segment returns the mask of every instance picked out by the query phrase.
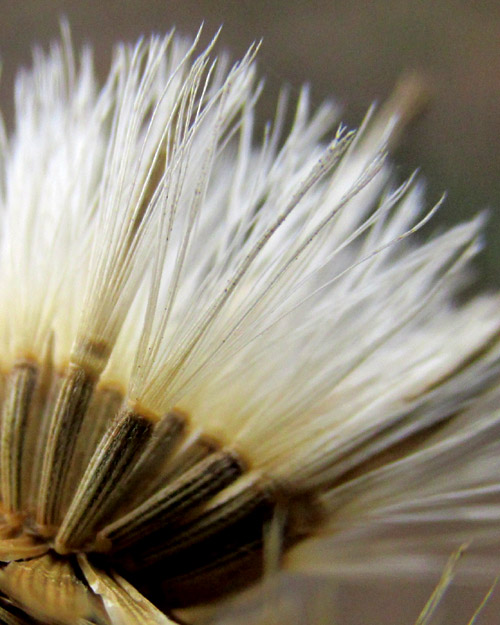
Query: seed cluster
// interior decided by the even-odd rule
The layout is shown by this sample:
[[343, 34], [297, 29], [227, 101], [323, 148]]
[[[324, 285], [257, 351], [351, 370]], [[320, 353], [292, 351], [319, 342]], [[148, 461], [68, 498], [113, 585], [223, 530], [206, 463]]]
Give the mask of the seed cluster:
[[[92, 384], [84, 374], [73, 369], [59, 376], [46, 364], [27, 363], [14, 367], [4, 381], [2, 457], [2, 535], [0, 557], [13, 550], [27, 562], [19, 566], [9, 564], [16, 578], [26, 576], [34, 583], [44, 562], [49, 567], [55, 588], [71, 570], [76, 579], [83, 577], [76, 556], [84, 554], [99, 568], [125, 573], [144, 593], [166, 609], [206, 601], [253, 580], [262, 573], [265, 527], [272, 519], [277, 506], [299, 509], [303, 504], [247, 464], [240, 455], [199, 432], [192, 432], [188, 415], [173, 410], [156, 423], [126, 406], [119, 391]], [[291, 544], [305, 530], [290, 518], [284, 543]], [[23, 584], [16, 582], [18, 601], [32, 611], [31, 582], [26, 589], [30, 596], [23, 596]]]

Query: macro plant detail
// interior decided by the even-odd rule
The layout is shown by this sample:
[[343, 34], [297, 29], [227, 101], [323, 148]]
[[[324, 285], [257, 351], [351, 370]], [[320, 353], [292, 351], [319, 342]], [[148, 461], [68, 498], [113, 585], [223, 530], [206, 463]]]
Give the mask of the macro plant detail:
[[[346, 571], [370, 566], [410, 568], [449, 553], [472, 535], [481, 548], [490, 538], [497, 507], [487, 508], [499, 463], [494, 442], [498, 428], [499, 298], [488, 294], [458, 306], [455, 301], [469, 278], [469, 262], [479, 249], [483, 215], [420, 242], [412, 235], [427, 224], [438, 206], [423, 212], [423, 187], [415, 177], [397, 187], [386, 153], [412, 109], [412, 87], [404, 86], [384, 108], [371, 110], [357, 133], [338, 128], [335, 107], [328, 102], [311, 114], [307, 89], [301, 92], [290, 131], [285, 134], [285, 98], [279, 101], [275, 119], [258, 138], [254, 129], [255, 106], [262, 86], [256, 79], [253, 47], [237, 65], [211, 58], [213, 44], [200, 54], [197, 43], [172, 34], [117, 47], [105, 85], [98, 87], [89, 49], [76, 58], [65, 28], [62, 40], [47, 54], [36, 52], [33, 69], [17, 76], [15, 128], [0, 133], [1, 245], [0, 249], [1, 423], [0, 617], [6, 623], [120, 624], [196, 622], [195, 607], [203, 603], [216, 609], [232, 594], [284, 569]], [[409, 524], [414, 530], [396, 550], [393, 529]]]

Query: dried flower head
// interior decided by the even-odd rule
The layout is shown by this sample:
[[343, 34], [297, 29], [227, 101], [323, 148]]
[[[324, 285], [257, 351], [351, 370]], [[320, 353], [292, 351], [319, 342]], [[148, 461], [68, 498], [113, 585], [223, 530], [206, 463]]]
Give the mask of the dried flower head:
[[[0, 618], [5, 622], [131, 624], [176, 622], [178, 610], [203, 603], [217, 606], [222, 597], [284, 567], [359, 570], [365, 566], [402, 568], [434, 540], [417, 536], [395, 549], [393, 528], [405, 521], [424, 522], [440, 501], [439, 521], [481, 518], [474, 507], [460, 515], [455, 499], [473, 491], [489, 464], [480, 460], [498, 418], [492, 406], [498, 361], [499, 299], [484, 296], [458, 308], [453, 299], [466, 280], [468, 262], [479, 248], [480, 217], [419, 244], [409, 236], [426, 223], [434, 211], [422, 213], [422, 186], [414, 179], [395, 187], [385, 151], [409, 111], [408, 87], [377, 113], [371, 110], [359, 132], [335, 131], [336, 109], [328, 103], [311, 115], [307, 90], [302, 90], [290, 132], [283, 137], [284, 100], [260, 141], [255, 141], [254, 112], [260, 85], [255, 83], [254, 48], [235, 66], [210, 59], [211, 46], [198, 56], [197, 43], [172, 35], [116, 48], [108, 80], [98, 89], [88, 49], [76, 61], [65, 29], [62, 43], [35, 55], [33, 71], [20, 73], [16, 85], [16, 119], [12, 134], [0, 133], [1, 245], [0, 249], [1, 433]], [[465, 529], [460, 523], [438, 544], [446, 552]]]

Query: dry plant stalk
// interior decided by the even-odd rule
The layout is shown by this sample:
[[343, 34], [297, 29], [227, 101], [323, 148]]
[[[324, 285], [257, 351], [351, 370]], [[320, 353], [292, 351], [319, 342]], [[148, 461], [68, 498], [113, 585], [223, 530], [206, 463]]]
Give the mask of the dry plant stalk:
[[[381, 112], [370, 111], [357, 134], [341, 128], [331, 137], [337, 111], [328, 103], [311, 115], [307, 89], [301, 92], [290, 133], [283, 137], [284, 98], [259, 144], [254, 141], [254, 112], [260, 85], [255, 83], [254, 48], [234, 67], [210, 59], [213, 43], [198, 56], [197, 43], [172, 35], [117, 47], [107, 82], [98, 89], [88, 49], [76, 61], [66, 27], [62, 43], [35, 55], [33, 71], [20, 73], [16, 87], [16, 122], [12, 134], [0, 133], [2, 235], [0, 251], [1, 424], [0, 617], [4, 623], [121, 624], [196, 622], [199, 603], [217, 611], [227, 595], [279, 574], [278, 569], [346, 571], [353, 567], [404, 569], [416, 554], [432, 557], [450, 552], [465, 532], [488, 517], [477, 503], [499, 462], [491, 443], [499, 420], [496, 412], [500, 321], [497, 296], [484, 296], [457, 308], [452, 301], [466, 280], [469, 261], [478, 249], [482, 216], [419, 244], [409, 237], [427, 223], [437, 207], [422, 215], [422, 188], [415, 178], [395, 187], [385, 151], [415, 108], [415, 81], [404, 84]], [[405, 522], [424, 528], [432, 511], [442, 526], [454, 521], [454, 529], [438, 536], [415, 533], [401, 546], [393, 530]]]

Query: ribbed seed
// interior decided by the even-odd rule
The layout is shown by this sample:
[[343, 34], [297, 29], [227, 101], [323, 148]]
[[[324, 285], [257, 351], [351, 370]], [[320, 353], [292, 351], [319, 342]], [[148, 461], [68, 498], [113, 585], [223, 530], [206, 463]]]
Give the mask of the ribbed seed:
[[80, 483], [69, 509], [63, 520], [56, 538], [56, 550], [63, 554], [80, 549], [89, 539], [101, 520], [111, 513], [123, 494], [123, 485], [151, 437], [154, 425], [152, 421], [128, 408], [123, 408], [106, 432], [94, 454]]
[[248, 483], [241, 489], [221, 502], [207, 508], [188, 522], [178, 525], [169, 532], [160, 532], [155, 535], [149, 535], [141, 545], [140, 556], [137, 561], [138, 567], [143, 568], [168, 560], [170, 576], [174, 577], [208, 566], [217, 566], [216, 561], [228, 557], [233, 552], [262, 539], [264, 523], [272, 517], [277, 501], [275, 489], [268, 483], [256, 480]]
[[23, 489], [21, 495], [23, 509], [31, 512], [36, 509], [40, 487], [43, 462], [43, 456], [48, 438], [50, 420], [57, 395], [56, 393], [57, 383], [60, 379], [55, 373], [53, 359], [54, 338], [51, 334], [45, 348], [45, 352], [41, 361], [37, 366], [39, 371], [33, 397], [24, 444], [23, 459]]
[[185, 474], [172, 483], [162, 489], [139, 506], [103, 530], [98, 539], [111, 542], [115, 550], [123, 548], [137, 541], [142, 537], [166, 526], [201, 504], [207, 501], [237, 479], [243, 472], [244, 468], [242, 462], [234, 452], [227, 450], [222, 450], [208, 457], [193, 467]]
[[70, 364], [63, 378], [50, 425], [46, 450], [44, 456], [36, 519], [41, 531], [51, 533], [52, 529], [59, 521], [60, 506], [63, 499], [61, 495], [65, 486], [67, 474], [83, 420], [94, 388], [95, 380], [81, 368]]
[[[151, 493], [151, 483], [156, 481], [153, 476], [161, 477], [162, 469], [169, 460], [184, 437], [186, 426], [186, 417], [179, 412], [171, 412], [164, 416], [156, 426], [149, 442], [124, 486], [126, 497], [122, 504], [122, 508], [128, 510], [139, 505], [146, 500]], [[116, 517], [122, 516], [122, 510], [119, 510]], [[159, 489], [155, 487], [154, 492]]]
[[27, 421], [37, 377], [37, 368], [29, 363], [22, 363], [14, 366], [9, 377], [3, 407], [0, 452], [2, 498], [4, 510], [9, 513], [19, 512], [21, 508], [22, 470], [23, 447]]
[[263, 547], [266, 524], [272, 519], [277, 503], [277, 494], [271, 483], [249, 482], [244, 488], [185, 524], [176, 526], [166, 541], [162, 531], [148, 537], [129, 554], [129, 560], [124, 556], [122, 563], [124, 568], [137, 571], [137, 584], [143, 580], [148, 584], [154, 585], [156, 579], [162, 580], [158, 600], [179, 606], [208, 601], [219, 595], [243, 585], [247, 585], [261, 574], [263, 562]]

